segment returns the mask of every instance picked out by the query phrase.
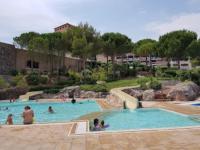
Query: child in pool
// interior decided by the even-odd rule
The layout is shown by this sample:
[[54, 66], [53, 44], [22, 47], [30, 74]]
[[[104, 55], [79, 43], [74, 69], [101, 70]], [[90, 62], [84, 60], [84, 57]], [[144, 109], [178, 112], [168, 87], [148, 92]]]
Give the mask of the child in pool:
[[12, 116], [14, 115], [10, 114], [9, 114], [7, 118], [6, 123], [8, 125], [13, 125], [13, 120]]
[[109, 127], [109, 124], [105, 125], [104, 119], [103, 121], [102, 119], [101, 123], [100, 127], [101, 125], [101, 129], [104, 129]]

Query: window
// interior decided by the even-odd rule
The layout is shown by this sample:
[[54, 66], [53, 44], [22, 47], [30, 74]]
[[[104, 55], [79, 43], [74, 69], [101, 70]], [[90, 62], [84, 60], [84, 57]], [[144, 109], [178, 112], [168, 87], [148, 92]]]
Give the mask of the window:
[[181, 64], [181, 66], [188, 66], [188, 64]]
[[33, 68], [39, 69], [37, 68], [39, 68], [39, 62], [37, 62], [33, 61]]
[[27, 67], [30, 68], [32, 67], [32, 63], [31, 60], [28, 60], [27, 63]]
[[39, 67], [39, 62], [35, 62], [35, 61], [28, 60], [27, 62], [27, 66], [28, 68], [32, 68], [32, 67], [36, 69], [40, 68]]

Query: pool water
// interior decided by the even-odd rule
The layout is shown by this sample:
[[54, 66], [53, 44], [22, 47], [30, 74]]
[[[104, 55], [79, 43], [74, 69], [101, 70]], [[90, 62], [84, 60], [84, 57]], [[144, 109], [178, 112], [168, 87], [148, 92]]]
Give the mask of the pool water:
[[192, 104], [192, 106], [196, 106], [200, 107], [200, 103], [194, 103], [196, 104]]
[[[48, 103], [43, 103], [35, 102], [29, 101], [31, 102], [20, 102], [12, 103], [4, 102], [0, 102], [0, 124], [5, 124], [8, 114], [13, 114], [13, 120], [14, 124], [21, 124], [23, 123], [23, 119], [21, 116], [24, 110], [25, 106], [29, 105], [32, 109], [34, 111], [35, 117], [34, 116], [35, 123], [47, 123], [60, 122], [64, 122], [72, 120], [77, 118], [83, 115], [93, 112], [100, 111], [100, 106], [94, 101], [84, 101], [73, 104], [69, 102], [67, 103], [52, 103], [54, 102]], [[48, 108], [49, 106], [53, 106], [52, 107], [55, 112], [55, 113], [52, 114], [48, 113]], [[8, 110], [5, 110], [6, 107], [8, 107]]]
[[147, 109], [127, 110], [112, 112], [108, 115], [102, 118], [105, 122], [105, 124], [109, 124], [109, 127], [105, 130], [117, 130], [144, 129], [166, 128], [180, 127], [193, 126], [200, 126], [200, 122], [193, 120], [186, 116], [174, 112], [166, 111], [162, 109], [146, 108]]

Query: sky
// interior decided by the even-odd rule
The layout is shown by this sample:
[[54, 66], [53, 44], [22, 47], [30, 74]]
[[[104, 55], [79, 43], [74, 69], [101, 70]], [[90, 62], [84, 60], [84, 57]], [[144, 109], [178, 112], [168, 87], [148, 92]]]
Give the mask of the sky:
[[0, 42], [13, 43], [13, 37], [18, 36], [22, 33], [32, 31], [42, 33], [53, 32], [55, 27], [68, 22], [69, 24], [77, 25], [81, 22], [85, 23], [86, 22], [95, 27], [97, 31], [101, 32], [102, 34], [106, 32], [118, 32], [125, 34], [135, 42], [141, 39], [150, 38], [158, 40], [159, 36], [171, 31], [182, 29], [186, 29], [194, 31], [200, 35], [200, 0], [0, 0]]

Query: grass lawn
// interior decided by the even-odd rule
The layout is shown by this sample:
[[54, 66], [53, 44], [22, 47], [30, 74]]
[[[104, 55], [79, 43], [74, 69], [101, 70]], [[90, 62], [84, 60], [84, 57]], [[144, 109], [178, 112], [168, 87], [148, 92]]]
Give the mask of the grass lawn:
[[133, 86], [137, 85], [137, 78], [132, 78], [134, 79], [127, 79], [121, 80], [110, 82], [109, 82], [105, 84], [109, 91], [111, 89], [120, 87]]
[[[121, 87], [129, 86], [133, 86], [137, 85], [137, 78], [133, 78], [131, 79], [127, 79], [121, 80], [110, 82], [104, 84], [106, 89], [107, 89], [108, 92], [110, 89]], [[81, 89], [84, 90], [92, 90], [92, 91], [97, 88], [98, 85], [81, 85]]]

